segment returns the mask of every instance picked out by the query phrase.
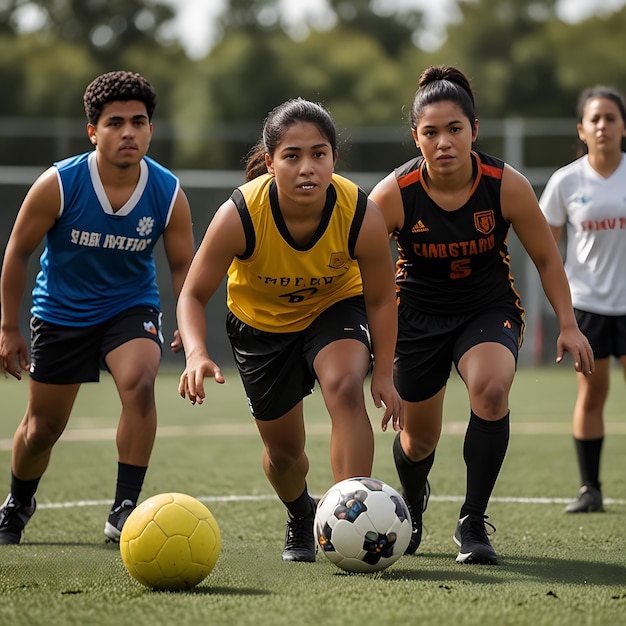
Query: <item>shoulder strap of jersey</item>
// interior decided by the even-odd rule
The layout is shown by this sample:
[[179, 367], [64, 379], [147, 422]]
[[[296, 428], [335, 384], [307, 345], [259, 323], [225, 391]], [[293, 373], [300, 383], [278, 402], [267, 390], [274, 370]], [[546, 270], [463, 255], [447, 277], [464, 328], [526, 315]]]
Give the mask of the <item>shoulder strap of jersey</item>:
[[357, 201], [355, 212], [350, 229], [348, 239], [348, 252], [353, 260], [355, 257], [355, 247], [365, 215], [367, 204], [367, 196], [364, 191], [359, 188], [358, 190]]
[[236, 206], [243, 226], [246, 242], [246, 247], [244, 253], [236, 258], [244, 260], [250, 258], [255, 249], [256, 241], [255, 233], [253, 223], [243, 194], [239, 188], [236, 188], [231, 195], [231, 199]]

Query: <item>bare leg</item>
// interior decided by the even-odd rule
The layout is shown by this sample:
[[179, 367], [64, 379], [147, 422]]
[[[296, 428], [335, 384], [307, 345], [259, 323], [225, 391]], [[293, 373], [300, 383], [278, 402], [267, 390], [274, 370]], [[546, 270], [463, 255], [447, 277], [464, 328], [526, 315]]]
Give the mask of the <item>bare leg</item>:
[[566, 506], [565, 513], [573, 513], [600, 512], [604, 510], [603, 506], [600, 479], [600, 468], [601, 454], [604, 438], [604, 407], [608, 397], [610, 382], [610, 358], [596, 359], [594, 373], [587, 376], [577, 373], [578, 392], [574, 409], [572, 429], [581, 485], [577, 498]]
[[577, 374], [578, 392], [573, 415], [573, 435], [575, 439], [584, 440], [601, 439], [604, 435], [604, 425], [603, 412], [609, 391], [610, 358], [596, 359], [594, 373], [589, 375]]
[[315, 358], [314, 365], [326, 406], [331, 418], [332, 426], [330, 453], [334, 478], [336, 482], [353, 476], [371, 476], [374, 451], [374, 440], [372, 426], [366, 410], [364, 395], [364, 381], [369, 367], [370, 357], [369, 351], [361, 342], [351, 339], [346, 339], [333, 342], [321, 350]]
[[303, 415], [303, 403], [301, 402], [286, 414], [275, 420], [267, 421], [257, 420], [256, 424], [264, 444], [263, 465], [266, 476], [280, 498], [287, 507], [289, 514], [286, 527], [285, 543], [282, 557], [284, 561], [314, 562], [316, 557], [313, 533], [314, 508], [306, 486], [306, 478], [310, 464], [305, 453], [305, 433]]
[[80, 384], [62, 385], [53, 385], [36, 382], [31, 379], [29, 386], [29, 398], [26, 412], [14, 435], [12, 455], [12, 470], [15, 476], [23, 480], [31, 480], [41, 477], [47, 469], [52, 449], [66, 427]]
[[119, 462], [137, 466], [147, 466], [150, 458], [156, 434], [157, 418], [154, 390], [154, 385], [160, 362], [161, 353], [157, 344], [151, 340], [141, 338], [127, 342], [109, 353], [106, 358], [106, 363], [116, 383], [122, 406], [116, 439]]
[[263, 461], [263, 467], [268, 480], [280, 498], [285, 502], [295, 501], [304, 491], [309, 467], [309, 462], [305, 452], [305, 434], [302, 401], [286, 414], [276, 420], [266, 421], [257, 420], [256, 424], [264, 444]]

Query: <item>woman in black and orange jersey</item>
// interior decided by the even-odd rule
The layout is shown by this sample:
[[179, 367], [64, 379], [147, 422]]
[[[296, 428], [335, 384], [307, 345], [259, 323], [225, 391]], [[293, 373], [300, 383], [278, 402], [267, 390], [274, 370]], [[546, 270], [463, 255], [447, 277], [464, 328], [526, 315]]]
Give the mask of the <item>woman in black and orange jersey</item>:
[[392, 259], [384, 220], [379, 210], [354, 183], [333, 173], [337, 158], [336, 133], [331, 116], [321, 105], [297, 98], [275, 108], [266, 119], [261, 142], [249, 153], [246, 174], [248, 180], [220, 207], [207, 230], [179, 297], [178, 322], [186, 354], [186, 368], [180, 379], [180, 395], [200, 404], [205, 399], [204, 377], [213, 377], [217, 383], [225, 382], [219, 367], [207, 354], [205, 307], [227, 272], [228, 309], [227, 330], [251, 410], [264, 444], [263, 465], [267, 478], [289, 511], [283, 559], [287, 561], [315, 561], [313, 530], [314, 506], [306, 485], [309, 464], [305, 451], [303, 400], [317, 380], [331, 418], [331, 464], [335, 480], [371, 475], [374, 445], [372, 428], [366, 410], [363, 386], [373, 356], [371, 391], [376, 407], [385, 406], [381, 427], [385, 430], [390, 420], [395, 430], [401, 427], [402, 403], [392, 381], [393, 357], [397, 328]]
[[429, 496], [428, 478], [442, 426], [444, 393], [453, 363], [468, 390], [471, 412], [464, 445], [467, 478], [466, 493], [454, 537], [459, 546], [458, 563], [497, 563], [497, 555], [486, 534], [485, 512], [507, 450], [509, 435], [509, 391], [513, 381], [524, 328], [524, 313], [510, 273], [507, 237], [511, 225], [538, 270], [546, 294], [558, 318], [557, 363], [568, 350], [574, 358], [576, 371], [588, 373], [594, 368], [592, 349], [578, 328], [560, 255], [530, 184], [522, 175], [497, 158], [472, 150], [478, 131], [473, 92], [467, 78], [457, 68], [433, 66], [423, 72], [411, 110], [411, 132], [421, 155], [395, 169], [375, 187], [370, 196], [381, 209], [399, 250], [396, 279], [399, 313], [398, 337], [393, 378], [404, 403], [404, 428], [394, 439], [393, 453], [401, 484], [413, 518], [413, 537], [407, 553], [415, 552], [422, 538], [422, 515]]

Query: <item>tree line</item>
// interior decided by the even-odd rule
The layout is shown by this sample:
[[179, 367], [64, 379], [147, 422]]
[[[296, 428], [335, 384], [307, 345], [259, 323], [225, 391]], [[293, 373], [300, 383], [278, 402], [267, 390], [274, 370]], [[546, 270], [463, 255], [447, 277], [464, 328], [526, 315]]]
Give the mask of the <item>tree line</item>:
[[[80, 0], [6, 0], [0, 7], [0, 78], [4, 94], [0, 101], [0, 119], [25, 119], [37, 123], [73, 119], [84, 128], [82, 102], [83, 89], [97, 74], [117, 68], [140, 72], [154, 84], [159, 98], [155, 121], [163, 127], [160, 158], [173, 168], [238, 169], [247, 150], [256, 140], [267, 111], [284, 100], [298, 96], [322, 102], [330, 109], [348, 144], [357, 133], [387, 132], [390, 141], [375, 141], [344, 153], [351, 169], [386, 170], [399, 159], [393, 148], [399, 137], [383, 129], [406, 126], [408, 110], [422, 69], [433, 63], [455, 64], [473, 79], [479, 118], [574, 118], [577, 93], [590, 84], [605, 83], [626, 90], [626, 56], [622, 54], [626, 19], [626, 8], [610, 15], [599, 15], [571, 25], [558, 18], [555, 0], [457, 0], [459, 19], [449, 23], [444, 43], [436, 51], [422, 49], [418, 43], [426, 27], [423, 13], [415, 9], [381, 13], [382, 3], [371, 0], [329, 0], [334, 19], [330, 28], [320, 29], [305, 23], [295, 37], [281, 20], [277, 0], [228, 0], [217, 22], [218, 40], [203, 59], [189, 59], [182, 44], [168, 35], [175, 10], [163, 0], [111, 0], [107, 2], [84, 2]], [[46, 164], [57, 157], [55, 147], [5, 135], [0, 143], [1, 163]], [[573, 143], [556, 147], [553, 138], [538, 139], [529, 154], [559, 164], [573, 156]], [[26, 5], [36, 18], [36, 28], [27, 33], [22, 31]]]

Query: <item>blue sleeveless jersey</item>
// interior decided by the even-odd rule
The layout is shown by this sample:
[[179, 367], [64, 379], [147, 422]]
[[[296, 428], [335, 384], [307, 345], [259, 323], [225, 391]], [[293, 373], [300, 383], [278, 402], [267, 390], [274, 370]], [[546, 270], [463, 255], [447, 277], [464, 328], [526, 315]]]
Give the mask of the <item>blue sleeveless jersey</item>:
[[40, 259], [41, 268], [33, 291], [32, 314], [46, 321], [66, 326], [87, 326], [100, 323], [131, 307], [144, 305], [160, 309], [153, 249], [168, 223], [179, 188], [179, 181], [171, 172], [148, 157], [142, 159], [140, 176], [136, 189], [125, 205], [114, 214], [98, 174], [95, 151], [56, 162], [61, 196], [61, 204], [57, 221], [47, 234], [45, 248]]

